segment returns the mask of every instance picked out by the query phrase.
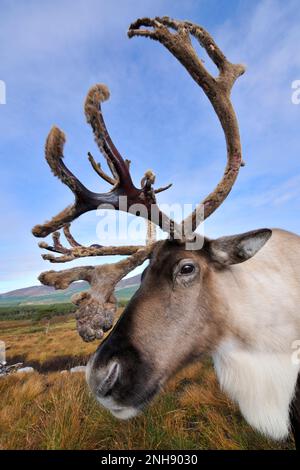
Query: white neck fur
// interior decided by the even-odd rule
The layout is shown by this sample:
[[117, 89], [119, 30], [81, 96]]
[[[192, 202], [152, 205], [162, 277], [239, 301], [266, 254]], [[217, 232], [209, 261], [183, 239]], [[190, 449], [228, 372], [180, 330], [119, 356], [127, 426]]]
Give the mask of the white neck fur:
[[291, 354], [274, 352], [266, 353], [247, 349], [234, 340], [225, 340], [213, 355], [214, 366], [222, 389], [239, 405], [241, 413], [250, 425], [262, 433], [274, 439], [283, 439], [287, 437], [290, 428], [289, 415], [290, 405], [294, 395], [297, 378], [300, 369], [300, 365], [293, 364]]

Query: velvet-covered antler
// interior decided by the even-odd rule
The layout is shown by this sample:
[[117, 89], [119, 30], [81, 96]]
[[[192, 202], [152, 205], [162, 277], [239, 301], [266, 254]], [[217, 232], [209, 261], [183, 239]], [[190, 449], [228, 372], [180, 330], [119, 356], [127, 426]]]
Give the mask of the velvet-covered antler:
[[42, 284], [52, 286], [56, 289], [66, 289], [73, 281], [83, 280], [87, 281], [91, 287], [88, 291], [73, 295], [72, 302], [79, 307], [76, 312], [77, 328], [80, 335], [85, 341], [90, 341], [101, 338], [104, 332], [108, 330], [112, 327], [117, 307], [114, 291], [116, 284], [127, 274], [146, 260], [153, 248], [150, 244], [140, 249], [134, 254], [119, 262], [111, 264], [106, 264], [99, 266], [93, 266], [77, 267], [60, 271], [48, 271], [41, 274], [38, 278]]
[[[40, 275], [39, 279], [43, 284], [52, 286], [58, 289], [66, 289], [70, 283], [79, 280], [87, 280], [91, 286], [90, 290], [72, 297], [72, 301], [79, 307], [76, 313], [78, 332], [85, 341], [91, 341], [102, 336], [103, 332], [111, 328], [116, 310], [116, 299], [113, 294], [115, 286], [126, 274], [145, 261], [152, 249], [152, 245], [155, 241], [155, 231], [151, 221], [147, 220], [147, 246], [141, 246], [132, 245], [126, 246], [104, 246], [96, 244], [89, 246], [83, 246], [75, 240], [70, 231], [71, 222], [85, 212], [95, 209], [108, 204], [115, 209], [121, 209], [119, 202], [121, 196], [127, 196], [127, 210], [134, 204], [142, 204], [146, 209], [145, 218], [150, 220], [151, 208], [155, 206], [157, 219], [163, 228], [163, 221], [166, 229], [169, 225], [173, 229], [174, 223], [161, 213], [156, 205], [155, 194], [168, 189], [171, 185], [154, 190], [155, 174], [150, 170], [146, 171], [141, 183], [141, 189], [136, 188], [133, 183], [129, 171], [130, 161], [122, 158], [112, 142], [105, 125], [100, 106], [100, 102], [108, 98], [109, 94], [107, 88], [103, 85], [97, 85], [89, 91], [85, 104], [85, 113], [88, 121], [92, 127], [97, 145], [107, 160], [112, 176], [107, 175], [91, 154], [88, 154], [90, 163], [99, 176], [113, 187], [108, 193], [94, 193], [87, 189], [71, 172], [63, 162], [63, 148], [65, 140], [63, 132], [56, 127], [52, 129], [47, 139], [45, 149], [46, 159], [53, 173], [65, 184], [71, 189], [75, 196], [75, 202], [45, 224], [35, 226], [32, 231], [35, 236], [42, 237], [52, 233], [53, 245], [41, 241], [38, 246], [53, 253], [58, 253], [62, 256], [55, 256], [51, 254], [42, 254], [43, 258], [53, 263], [64, 263], [78, 258], [90, 256], [119, 255], [131, 255], [126, 259], [114, 264], [107, 264], [97, 267], [90, 266], [70, 269], [59, 272], [51, 271], [45, 272]], [[66, 247], [61, 242], [59, 228], [62, 228], [65, 236], [70, 246]]]
[[[164, 17], [157, 17], [153, 19], [147, 18], [139, 19], [130, 25], [128, 33], [129, 38], [136, 36], [148, 37], [161, 43], [171, 52], [186, 69], [195, 81], [203, 90], [209, 99], [221, 123], [225, 136], [227, 147], [227, 164], [222, 178], [217, 186], [196, 208], [187, 218], [182, 221], [184, 234], [194, 231], [202, 220], [197, 216], [202, 206], [204, 210], [204, 219], [210, 216], [223, 202], [231, 190], [237, 177], [240, 167], [243, 166], [240, 138], [237, 119], [230, 98], [231, 89], [237, 78], [244, 73], [245, 69], [243, 65], [230, 63], [207, 31], [203, 28], [188, 21], [180, 21]], [[190, 34], [194, 36], [207, 53], [219, 70], [219, 75], [215, 78], [208, 72], [192, 45]]]
[[[106, 86], [102, 84], [97, 84], [89, 90], [85, 103], [85, 114], [88, 122], [92, 127], [96, 143], [106, 159], [114, 178], [112, 178], [105, 174], [90, 154], [89, 159], [93, 167], [101, 177], [111, 184], [113, 184], [113, 188], [108, 193], [95, 193], [86, 188], [80, 181], [66, 166], [63, 161], [63, 152], [65, 141], [65, 135], [59, 128], [53, 127], [48, 136], [45, 148], [46, 159], [54, 175], [70, 188], [75, 197], [75, 202], [48, 221], [41, 225], [36, 225], [32, 230], [34, 237], [44, 237], [54, 232], [68, 224], [86, 212], [104, 207], [130, 212], [130, 208], [138, 204], [143, 206], [144, 210], [136, 214], [148, 219], [154, 214], [157, 224], [165, 231], [173, 233], [176, 228], [176, 224], [160, 211], [156, 204], [155, 191], [152, 186], [154, 180], [148, 179], [145, 173], [147, 183], [139, 189], [133, 184], [129, 169], [129, 161], [122, 158], [112, 141], [106, 127], [101, 110], [101, 103], [109, 98], [109, 92]], [[127, 197], [126, 204], [122, 205], [123, 198]], [[159, 189], [160, 191], [168, 187]]]
[[[128, 33], [128, 37], [139, 36], [149, 37], [160, 42], [179, 60], [210, 100], [223, 128], [227, 146], [227, 165], [221, 180], [213, 192], [209, 194], [181, 224], [177, 224], [160, 211], [156, 203], [156, 194], [169, 188], [170, 185], [154, 190], [155, 175], [151, 170], [147, 170], [141, 181], [141, 188], [135, 187], [130, 174], [130, 161], [122, 157], [113, 143], [105, 125], [100, 104], [109, 98], [109, 91], [105, 85], [99, 84], [91, 88], [85, 101], [85, 114], [88, 122], [91, 126], [99, 149], [105, 157], [112, 176], [105, 173], [101, 166], [89, 152], [88, 156], [92, 167], [100, 177], [113, 187], [106, 193], [95, 193], [86, 188], [66, 166], [63, 161], [64, 134], [58, 127], [53, 127], [46, 141], [46, 159], [53, 173], [72, 190], [75, 197], [74, 204], [65, 209], [43, 225], [36, 225], [33, 229], [33, 234], [38, 237], [44, 237], [52, 233], [53, 245], [40, 242], [40, 247], [61, 255], [44, 254], [43, 258], [55, 263], [67, 262], [84, 256], [123, 255], [130, 255], [127, 259], [109, 265], [78, 267], [59, 272], [49, 271], [41, 274], [39, 279], [44, 284], [53, 286], [58, 289], [66, 289], [73, 281], [86, 280], [92, 285], [89, 291], [73, 296], [72, 300], [79, 307], [76, 314], [78, 330], [83, 339], [87, 341], [102, 337], [104, 331], [112, 327], [116, 306], [116, 300], [113, 293], [117, 282], [133, 269], [144, 262], [151, 255], [156, 236], [156, 226], [160, 227], [172, 237], [189, 240], [199, 223], [199, 209], [204, 207], [204, 219], [212, 214], [222, 203], [229, 193], [243, 164], [239, 132], [236, 116], [230, 98], [230, 93], [235, 80], [244, 73], [244, 66], [230, 63], [209, 34], [201, 27], [190, 22], [173, 20], [167, 17], [160, 18], [142, 18], [131, 24]], [[111, 246], [93, 245], [86, 247], [79, 244], [70, 233], [70, 223], [82, 214], [103, 206], [130, 212], [130, 208], [138, 203], [146, 210], [134, 213], [147, 219], [147, 246]], [[190, 36], [194, 36], [218, 68], [220, 74], [215, 78], [207, 71], [192, 45]], [[59, 231], [62, 227], [70, 247], [62, 246]], [[127, 204], [124, 208], [119, 202], [126, 195]]]

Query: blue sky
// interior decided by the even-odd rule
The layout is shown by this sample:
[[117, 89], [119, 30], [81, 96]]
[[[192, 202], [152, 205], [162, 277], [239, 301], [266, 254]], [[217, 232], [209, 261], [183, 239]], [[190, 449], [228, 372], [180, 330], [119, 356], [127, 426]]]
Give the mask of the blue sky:
[[[235, 85], [232, 98], [239, 119], [244, 157], [246, 163], [232, 192], [224, 204], [205, 224], [205, 233], [212, 237], [241, 232], [260, 227], [280, 227], [299, 233], [300, 179], [299, 137], [300, 105], [291, 104], [292, 82], [300, 79], [300, 10], [298, 1], [210, 0], [128, 0], [24, 1], [0, 0], [0, 80], [6, 81], [7, 103], [0, 106], [0, 147], [1, 169], [0, 202], [1, 215], [0, 246], [0, 292], [36, 284], [38, 273], [54, 267], [41, 259], [36, 239], [31, 235], [31, 226], [45, 221], [73, 201], [71, 192], [52, 176], [44, 158], [43, 147], [49, 129], [55, 123], [67, 133], [65, 152], [66, 163], [90, 189], [104, 191], [106, 186], [89, 167], [86, 156], [89, 150], [100, 160], [90, 129], [85, 122], [82, 106], [88, 88], [96, 82], [106, 83], [111, 90], [111, 99], [103, 106], [106, 122], [115, 143], [124, 156], [131, 159], [133, 178], [137, 184], [146, 169], [151, 168], [158, 174], [157, 186], [173, 182], [173, 187], [158, 198], [161, 203], [197, 203], [212, 189], [221, 177], [226, 157], [224, 139], [220, 126], [208, 100], [182, 67], [160, 44], [139, 38], [127, 40], [126, 32], [129, 24], [138, 17], [167, 15], [201, 24], [212, 34], [229, 59], [247, 65], [247, 72]], [[99, 242], [96, 233], [97, 215], [89, 212], [73, 224], [74, 235], [84, 244]], [[110, 258], [72, 262], [68, 266], [114, 261]], [[200, 55], [209, 63], [203, 51], [198, 48]], [[55, 269], [68, 267], [60, 264]]]

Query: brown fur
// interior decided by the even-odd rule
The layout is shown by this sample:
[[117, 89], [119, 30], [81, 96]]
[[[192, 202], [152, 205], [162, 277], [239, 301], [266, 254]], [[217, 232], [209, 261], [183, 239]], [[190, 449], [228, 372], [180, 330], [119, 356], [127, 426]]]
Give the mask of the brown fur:
[[[162, 241], [157, 243], [152, 252], [149, 265], [143, 274], [141, 286], [130, 302], [113, 331], [100, 346], [89, 364], [88, 381], [92, 390], [102, 404], [113, 411], [114, 407], [123, 407], [126, 418], [146, 405], [172, 375], [186, 365], [200, 359], [206, 354], [214, 355], [222, 345], [231, 344], [246, 354], [266, 354], [267, 358], [271, 353], [289, 355], [292, 341], [300, 326], [294, 306], [299, 304], [296, 297], [298, 290], [293, 287], [295, 274], [291, 277], [295, 259], [300, 253], [299, 237], [287, 232], [275, 230], [270, 240], [271, 230], [262, 229], [243, 234], [214, 240], [205, 240], [203, 249], [196, 251], [185, 250], [185, 243], [173, 241]], [[120, 377], [113, 377], [113, 386], [106, 390], [106, 394], [99, 396], [100, 384], [105, 380], [109, 383], [110, 368], [117, 363], [121, 372]], [[282, 267], [288, 240], [293, 249], [293, 260], [286, 259], [287, 265]], [[181, 269], [192, 266], [193, 270], [187, 273]], [[273, 300], [272, 288], [278, 294]], [[282, 290], [283, 299], [279, 296]]]

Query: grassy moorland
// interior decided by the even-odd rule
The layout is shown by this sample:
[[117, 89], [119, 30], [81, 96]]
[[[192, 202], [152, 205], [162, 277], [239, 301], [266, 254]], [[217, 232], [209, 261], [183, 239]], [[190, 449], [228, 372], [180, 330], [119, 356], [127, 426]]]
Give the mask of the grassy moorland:
[[[45, 293], [43, 289], [50, 289], [48, 286], [34, 286], [2, 294], [0, 294], [0, 321], [3, 316], [28, 314], [28, 312], [36, 313], [41, 306], [41, 311], [46, 310], [51, 311], [55, 310], [60, 314], [64, 311], [72, 306], [71, 301], [72, 295], [81, 292], [88, 290], [89, 286], [87, 282], [83, 281], [72, 283], [67, 289], [61, 290], [55, 290]], [[124, 284], [118, 286], [115, 292], [118, 301], [128, 301], [136, 291], [139, 285], [139, 276], [137, 275], [132, 278], [119, 281]], [[127, 281], [134, 283], [130, 285], [124, 285]]]
[[[54, 304], [44, 304], [22, 305], [10, 305], [4, 306], [0, 304], [0, 321], [9, 320], [23, 320], [27, 319], [33, 321], [39, 321], [45, 319], [49, 319], [53, 317], [64, 315], [74, 312], [76, 309], [75, 305], [69, 302], [64, 303]], [[0, 322], [0, 332], [3, 325]]]
[[0, 321], [0, 339], [6, 342], [7, 350], [7, 358], [9, 362], [24, 361], [26, 365], [32, 365], [39, 371], [32, 374], [16, 374], [0, 379], [0, 449], [293, 449], [292, 439], [280, 444], [267, 440], [251, 429], [245, 422], [237, 409], [220, 391], [210, 362], [190, 366], [171, 379], [163, 392], [153, 403], [144, 414], [130, 421], [118, 421], [106, 411], [99, 407], [89, 393], [82, 373], [61, 373], [60, 370], [85, 362], [91, 352], [95, 350], [96, 344], [86, 344], [77, 335], [73, 318], [67, 315], [48, 319], [34, 320]]

